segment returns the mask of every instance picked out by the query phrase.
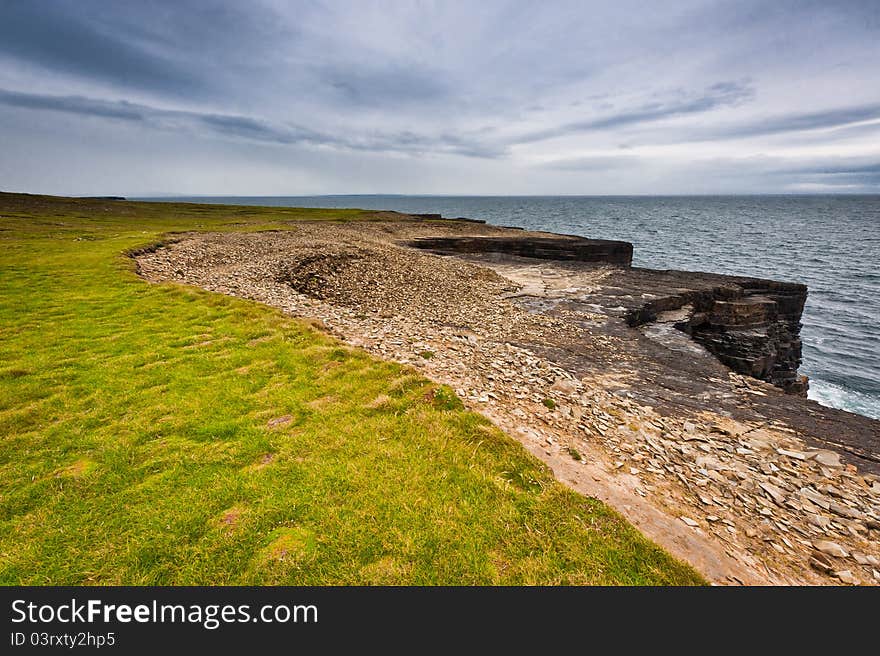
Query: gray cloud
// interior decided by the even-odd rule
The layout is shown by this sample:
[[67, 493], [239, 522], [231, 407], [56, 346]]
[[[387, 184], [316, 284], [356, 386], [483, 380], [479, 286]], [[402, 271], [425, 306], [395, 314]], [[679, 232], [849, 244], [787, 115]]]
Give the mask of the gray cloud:
[[818, 162], [807, 165], [780, 170], [776, 174], [795, 178], [807, 182], [819, 182], [828, 187], [839, 186], [850, 187], [855, 186], [867, 188], [880, 187], [880, 162], [873, 162], [867, 163], [831, 161], [832, 162]]
[[848, 175], [871, 174], [880, 174], [880, 162], [875, 162], [863, 164], [855, 163], [854, 163], [828, 162], [787, 169], [788, 173], [806, 173], [822, 175]]
[[36, 94], [32, 94], [0, 89], [0, 104], [18, 108], [55, 111], [90, 116], [143, 122], [146, 118], [143, 106], [139, 106], [125, 101], [113, 102], [85, 98], [80, 96], [52, 96]]
[[341, 149], [409, 153], [421, 153], [429, 151], [447, 152], [472, 157], [498, 157], [503, 151], [452, 135], [427, 136], [405, 131], [384, 133], [376, 132], [354, 138], [313, 130], [302, 126], [285, 123], [275, 123], [246, 116], [163, 109], [122, 101], [107, 101], [79, 96], [55, 96], [24, 93], [0, 89], [0, 105], [28, 109], [67, 113], [98, 118], [135, 122], [166, 130], [193, 130], [204, 135], [279, 145], [302, 144], [316, 146], [329, 146]]
[[841, 127], [864, 121], [880, 120], [880, 103], [860, 106], [838, 108], [817, 112], [797, 113], [757, 120], [739, 125], [727, 126], [721, 126], [711, 132], [711, 136], [718, 137], [746, 137]]
[[274, 126], [264, 121], [244, 116], [209, 114], [200, 114], [192, 112], [164, 112], [156, 111], [155, 115], [160, 118], [166, 116], [173, 118], [180, 117], [193, 120], [197, 124], [219, 135], [277, 144], [309, 143], [316, 144], [327, 144], [337, 142], [330, 137], [299, 126]]
[[450, 95], [450, 91], [438, 74], [433, 74], [429, 71], [415, 70], [403, 65], [391, 65], [385, 68], [377, 70], [350, 68], [339, 66], [329, 67], [315, 71], [316, 76], [337, 93], [344, 102], [360, 106], [381, 107], [394, 103], [429, 102], [440, 100]]
[[611, 129], [658, 121], [664, 119], [707, 112], [720, 107], [735, 106], [754, 98], [754, 91], [747, 85], [735, 82], [721, 82], [712, 85], [704, 93], [694, 97], [649, 103], [605, 116], [573, 122], [523, 135], [515, 140], [516, 143], [526, 143], [564, 136], [574, 133]]
[[162, 91], [187, 90], [194, 93], [202, 87], [202, 80], [198, 75], [159, 53], [134, 45], [110, 31], [101, 30], [95, 21], [83, 21], [75, 6], [63, 3], [34, 2], [13, 0], [5, 3], [0, 11], [0, 55], [53, 70], [131, 87]]
[[[150, 186], [188, 193], [213, 193], [226, 188], [227, 173], [234, 169], [244, 191], [280, 190], [288, 179], [291, 192], [352, 191], [531, 193], [673, 193], [678, 190], [787, 190], [801, 182], [880, 191], [873, 163], [880, 160], [880, 96], [875, 76], [880, 67], [880, 4], [873, 2], [673, 0], [657, 12], [646, 11], [643, 0], [559, 0], [550, 4], [495, 0], [478, 3], [381, 3], [328, 0], [294, 3], [284, 0], [154, 0], [134, 3], [99, 0], [8, 0], [0, 4], [0, 136], [0, 162], [4, 186], [48, 191], [77, 179], [84, 192], [97, 189], [108, 176], [122, 186], [142, 149], [151, 152]], [[48, 162], [59, 153], [85, 158], [93, 165], [50, 175]], [[178, 167], [186, 159], [177, 142], [200, 154], [198, 175]], [[47, 161], [18, 166], [24, 153]], [[137, 186], [146, 175], [142, 170], [128, 179]], [[822, 161], [821, 152], [835, 152], [839, 159]]]
[[633, 167], [638, 165], [642, 158], [636, 156], [626, 155], [621, 155], [617, 156], [594, 156], [555, 160], [545, 163], [543, 167], [551, 170], [570, 171], [607, 171], [624, 169]]

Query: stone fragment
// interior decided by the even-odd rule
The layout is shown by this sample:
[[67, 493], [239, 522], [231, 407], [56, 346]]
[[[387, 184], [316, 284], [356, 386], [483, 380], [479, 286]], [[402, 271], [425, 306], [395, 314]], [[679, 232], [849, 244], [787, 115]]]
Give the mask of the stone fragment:
[[820, 450], [815, 453], [815, 460], [819, 463], [828, 467], [841, 467], [843, 466], [840, 460], [840, 456], [836, 452], [825, 450]]
[[829, 540], [815, 540], [812, 544], [818, 551], [831, 556], [844, 558], [848, 556], [847, 551], [837, 543]]
[[684, 522], [687, 526], [692, 527], [696, 527], [700, 524], [694, 520], [688, 517], [682, 516], [680, 518], [682, 522]]
[[283, 425], [289, 423], [293, 420], [293, 415], [285, 415], [283, 416], [272, 419], [267, 422], [267, 426], [271, 428]]
[[834, 576], [838, 578], [842, 582], [849, 585], [859, 585], [860, 581], [854, 576], [850, 570], [842, 570], [834, 573]]
[[821, 495], [814, 491], [813, 491], [808, 488], [801, 488], [800, 492], [801, 496], [826, 510], [828, 510], [830, 506], [829, 502]]
[[834, 513], [842, 517], [853, 519], [862, 519], [862, 514], [852, 508], [836, 502], [829, 502], [829, 510]]
[[808, 454], [803, 452], [793, 451], [783, 449], [779, 448], [781, 449], [777, 449], [777, 453], [794, 459], [801, 460], [805, 460], [808, 458]]
[[715, 458], [711, 456], [698, 456], [696, 459], [696, 466], [701, 469], [704, 469], [708, 471], [714, 471], [727, 469], [728, 468]]
[[551, 390], [562, 392], [566, 394], [571, 394], [577, 391], [577, 383], [571, 379], [563, 378], [558, 378], [551, 387]]
[[846, 524], [847, 530], [853, 535], [859, 537], [863, 534], [867, 533], [867, 530], [864, 525], [856, 521], [853, 521]]
[[812, 568], [825, 574], [830, 575], [834, 573], [834, 565], [826, 555], [818, 551], [814, 551], [809, 558], [809, 563]]
[[844, 498], [843, 493], [839, 489], [834, 486], [829, 484], [830, 485], [823, 485], [818, 488], [821, 493], [825, 494], [839, 498]]
[[815, 526], [823, 530], [827, 529], [831, 522], [831, 520], [821, 515], [814, 513], [812, 513], [807, 516], [808, 521]]
[[782, 506], [785, 501], [785, 497], [784, 493], [780, 489], [773, 485], [768, 483], [760, 483], [760, 487], [766, 492], [777, 505]]

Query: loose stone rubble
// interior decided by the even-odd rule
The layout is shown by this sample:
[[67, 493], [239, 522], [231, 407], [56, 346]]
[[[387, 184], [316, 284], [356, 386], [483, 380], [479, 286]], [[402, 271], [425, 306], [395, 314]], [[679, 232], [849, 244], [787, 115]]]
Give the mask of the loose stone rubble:
[[[504, 234], [503, 228], [446, 222], [389, 221], [363, 224], [293, 223], [288, 232], [179, 234], [164, 247], [137, 254], [138, 272], [152, 281], [173, 281], [271, 304], [293, 315], [320, 319], [331, 333], [380, 357], [411, 365], [432, 379], [450, 385], [468, 406], [485, 414], [554, 468], [560, 478], [583, 492], [604, 498], [660, 544], [695, 564], [715, 583], [826, 584], [880, 584], [880, 477], [843, 461], [837, 451], [817, 447], [817, 438], [768, 413], [774, 398], [785, 396], [769, 384], [729, 372], [708, 355], [695, 352], [675, 357], [709, 358], [701, 364], [713, 391], [687, 394], [678, 389], [668, 398], [691, 397], [685, 402], [649, 404], [641, 393], [647, 356], [639, 354], [645, 337], [599, 307], [567, 314], [555, 304], [553, 313], [543, 312], [539, 302], [555, 284], [558, 298], [600, 287], [612, 270], [601, 266], [579, 272], [572, 288], [568, 271], [552, 262], [473, 261], [429, 254], [397, 245], [410, 238], [435, 234]], [[748, 409], [751, 399], [763, 403], [760, 414], [723, 411], [721, 401]], [[665, 378], [654, 377], [650, 385], [663, 387]], [[524, 265], [538, 275], [517, 275]]]

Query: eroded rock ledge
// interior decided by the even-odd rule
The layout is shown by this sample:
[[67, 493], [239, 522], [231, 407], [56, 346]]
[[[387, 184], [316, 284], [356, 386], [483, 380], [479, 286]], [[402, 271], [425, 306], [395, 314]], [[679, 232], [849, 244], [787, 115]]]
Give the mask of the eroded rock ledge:
[[631, 243], [622, 241], [588, 239], [575, 236], [561, 235], [547, 236], [515, 235], [506, 237], [488, 236], [448, 237], [421, 237], [406, 243], [406, 245], [440, 254], [491, 253], [550, 260], [588, 262], [629, 267], [632, 261], [633, 247]]
[[633, 274], [641, 289], [661, 287], [668, 289], [669, 294], [636, 306], [629, 310], [625, 318], [630, 326], [637, 327], [657, 320], [666, 313], [687, 308], [687, 316], [675, 323], [675, 327], [689, 335], [736, 372], [769, 382], [789, 393], [806, 396], [808, 384], [806, 377], [798, 374], [802, 353], [800, 336], [801, 317], [807, 294], [806, 285], [753, 278], [726, 276], [690, 272], [635, 270]]
[[[801, 362], [800, 320], [807, 295], [806, 285], [753, 278], [689, 272], [631, 269], [605, 282], [603, 298], [615, 297], [626, 310], [625, 319], [630, 326], [637, 327], [657, 320], [661, 314], [687, 308], [687, 313], [674, 326], [689, 335], [736, 372], [769, 382], [789, 393], [806, 395], [808, 385], [806, 377], [797, 373]], [[510, 256], [559, 261], [570, 261], [608, 265], [630, 269], [634, 247], [629, 242], [589, 239], [566, 235], [542, 236], [523, 234], [510, 236], [421, 237], [404, 244], [439, 254], [471, 255]]]

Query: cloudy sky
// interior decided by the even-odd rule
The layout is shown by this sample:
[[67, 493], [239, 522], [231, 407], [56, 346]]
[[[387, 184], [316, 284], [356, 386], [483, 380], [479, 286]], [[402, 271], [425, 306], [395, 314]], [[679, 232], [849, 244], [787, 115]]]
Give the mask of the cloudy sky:
[[592, 194], [880, 192], [880, 0], [819, 0], [521, 1], [323, 2], [212, 0], [3, 0], [0, 4], [0, 189], [57, 194], [124, 194], [284, 195], [341, 193]]

